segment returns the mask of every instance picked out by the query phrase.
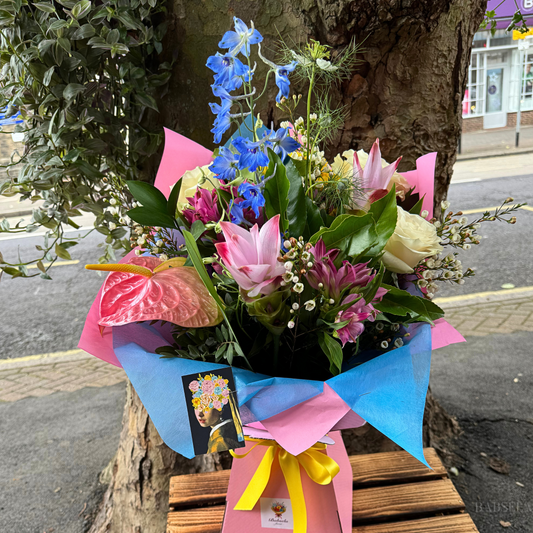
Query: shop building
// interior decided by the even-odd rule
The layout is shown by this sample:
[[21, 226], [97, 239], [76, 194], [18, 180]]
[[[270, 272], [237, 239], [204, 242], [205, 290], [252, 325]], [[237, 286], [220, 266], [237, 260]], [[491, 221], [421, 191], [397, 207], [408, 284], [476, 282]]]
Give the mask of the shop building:
[[[506, 29], [516, 9], [515, 0], [507, 0], [496, 9], [497, 17], [497, 29], [495, 35], [488, 31], [480, 31], [475, 34], [466, 90], [463, 101], [463, 132], [515, 126], [517, 113], [520, 108], [522, 125], [533, 125], [533, 30], [527, 36], [515, 31], [509, 33]], [[529, 27], [533, 29], [533, 0], [517, 0], [522, 12], [526, 17]], [[499, 1], [489, 0], [488, 9], [495, 9]]]

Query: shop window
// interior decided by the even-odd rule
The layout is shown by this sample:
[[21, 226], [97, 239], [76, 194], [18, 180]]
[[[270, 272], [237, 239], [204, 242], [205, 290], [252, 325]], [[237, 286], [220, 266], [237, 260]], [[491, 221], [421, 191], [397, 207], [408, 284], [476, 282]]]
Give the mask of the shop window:
[[472, 55], [468, 76], [468, 81], [463, 101], [463, 107], [462, 111], [463, 117], [478, 116], [484, 114], [485, 100], [485, 72], [482, 55], [474, 52]]
[[505, 28], [500, 30], [497, 30], [494, 36], [490, 35], [489, 42], [489, 47], [494, 48], [492, 47], [508, 46], [513, 44], [512, 36], [512, 32], [508, 32]]

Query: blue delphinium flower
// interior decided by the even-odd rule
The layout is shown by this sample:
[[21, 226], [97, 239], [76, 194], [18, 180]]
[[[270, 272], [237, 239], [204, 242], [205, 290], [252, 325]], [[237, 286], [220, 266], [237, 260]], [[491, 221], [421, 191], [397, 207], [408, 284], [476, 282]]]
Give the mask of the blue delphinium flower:
[[214, 77], [215, 84], [221, 86], [228, 91], [232, 91], [241, 87], [243, 82], [243, 77], [248, 82], [250, 78], [250, 71], [249, 67], [244, 65], [240, 60], [228, 53], [223, 55], [217, 52], [216, 55], [209, 57], [207, 61], [206, 66], [216, 73]]
[[239, 159], [238, 168], [241, 170], [247, 168], [253, 173], [258, 167], [268, 166], [269, 162], [268, 156], [266, 154], [263, 150], [262, 142], [254, 142], [242, 137], [237, 137], [233, 142], [233, 146], [236, 148], [240, 155]]
[[294, 61], [289, 64], [284, 66], [275, 66], [275, 80], [276, 84], [279, 89], [278, 95], [276, 97], [276, 101], [280, 103], [282, 95], [287, 98], [289, 95], [289, 90], [290, 82], [288, 77], [289, 73], [293, 72], [299, 62]]
[[275, 133], [271, 132], [268, 137], [268, 140], [272, 147], [275, 153], [279, 155], [282, 161], [286, 158], [287, 154], [292, 152], [301, 147], [300, 143], [290, 136], [288, 128], [279, 128]]
[[261, 192], [260, 186], [247, 182], [243, 182], [238, 189], [239, 194], [246, 200], [240, 204], [244, 208], [252, 208], [255, 214], [256, 218], [260, 216], [259, 208], [265, 206], [265, 199]]
[[220, 147], [218, 155], [210, 166], [209, 168], [216, 176], [220, 180], [230, 181], [234, 179], [236, 172], [239, 159], [238, 156], [229, 149], [225, 147]]
[[228, 211], [230, 215], [231, 222], [238, 225], [243, 223], [245, 221], [242, 203], [243, 202], [237, 203], [233, 200], [229, 203]]
[[250, 30], [241, 19], [234, 17], [235, 31], [229, 31], [225, 33], [222, 39], [219, 43], [219, 47], [229, 49], [229, 54], [234, 56], [241, 52], [247, 57], [250, 55], [250, 45], [259, 43], [264, 39], [259, 32], [253, 27], [253, 23], [252, 21]]
[[214, 122], [214, 127], [210, 130], [214, 135], [214, 140], [215, 144], [219, 144], [221, 142], [222, 136], [229, 128], [231, 124], [231, 120], [229, 114], [229, 113], [224, 114], [220, 113], [217, 117]]
[[214, 126], [211, 132], [214, 133], [214, 142], [219, 145], [223, 133], [228, 130], [231, 124], [231, 120], [230, 113], [233, 102], [233, 97], [222, 86], [216, 85], [212, 85], [212, 89], [215, 96], [221, 98], [221, 104], [213, 103], [209, 104], [212, 112], [217, 115], [217, 116], [214, 122]]

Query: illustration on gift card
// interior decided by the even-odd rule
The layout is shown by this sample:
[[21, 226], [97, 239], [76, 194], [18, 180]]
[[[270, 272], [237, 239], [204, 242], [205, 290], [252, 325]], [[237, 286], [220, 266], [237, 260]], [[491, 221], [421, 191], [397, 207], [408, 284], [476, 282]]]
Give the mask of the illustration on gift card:
[[196, 455], [231, 450], [245, 446], [242, 424], [239, 412], [233, 375], [231, 368], [224, 368], [205, 373], [187, 375], [182, 377], [187, 404], [190, 426], [194, 449]]

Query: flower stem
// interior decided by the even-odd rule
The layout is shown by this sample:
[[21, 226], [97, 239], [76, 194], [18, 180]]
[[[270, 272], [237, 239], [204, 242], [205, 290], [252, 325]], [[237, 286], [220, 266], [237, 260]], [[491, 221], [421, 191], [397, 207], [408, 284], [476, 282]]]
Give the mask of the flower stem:
[[314, 66], [311, 74], [308, 93], [307, 104], [307, 109], [306, 124], [307, 130], [306, 137], [306, 178], [308, 182], [308, 191], [311, 186], [311, 179], [310, 172], [311, 168], [310, 159], [310, 124], [311, 104], [311, 100], [314, 83], [315, 73], [315, 66]]
[[[255, 124], [254, 109], [253, 88], [251, 78], [249, 82], [249, 86], [250, 94], [249, 103], [251, 114], [252, 127], [253, 137], [254, 142], [258, 140], [257, 139]], [[252, 72], [250, 58], [248, 53], [248, 55], [247, 60], [250, 73]]]

